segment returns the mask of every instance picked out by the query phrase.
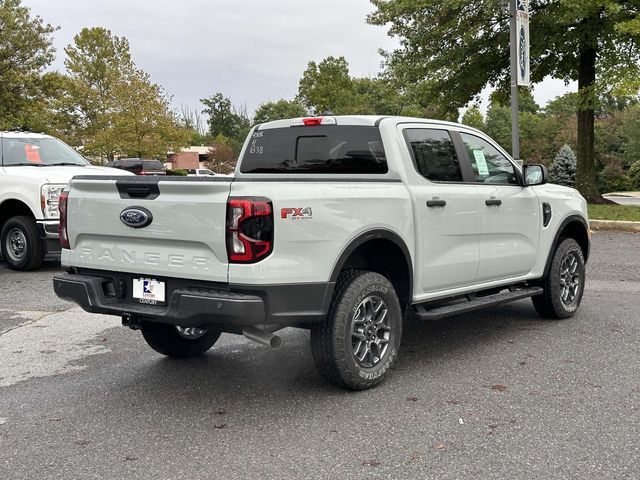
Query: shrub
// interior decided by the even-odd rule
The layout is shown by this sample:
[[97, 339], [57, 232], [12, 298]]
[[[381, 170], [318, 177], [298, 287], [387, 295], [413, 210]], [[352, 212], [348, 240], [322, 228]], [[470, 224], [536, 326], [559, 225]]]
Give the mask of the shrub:
[[629, 176], [632, 184], [632, 188], [636, 189], [640, 189], [640, 160], [632, 164], [628, 172], [628, 176]]
[[187, 171], [183, 169], [167, 169], [166, 171], [166, 175], [171, 176], [187, 176]]
[[560, 150], [556, 156], [550, 169], [550, 178], [553, 183], [570, 187], [575, 187], [575, 182], [577, 161], [574, 153], [570, 146], [565, 144]]
[[628, 191], [633, 189], [631, 178], [625, 174], [624, 170], [617, 164], [610, 164], [601, 171], [598, 177], [598, 186], [601, 192], [605, 193], [621, 191]]

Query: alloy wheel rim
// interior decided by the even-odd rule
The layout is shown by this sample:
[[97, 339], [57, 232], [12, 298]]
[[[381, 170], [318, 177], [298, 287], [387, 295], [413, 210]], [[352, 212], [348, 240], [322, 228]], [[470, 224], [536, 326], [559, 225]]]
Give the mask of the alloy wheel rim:
[[562, 260], [560, 271], [560, 294], [562, 302], [566, 305], [570, 305], [576, 301], [581, 285], [581, 275], [579, 271], [579, 261], [577, 257], [574, 253], [568, 253]]
[[176, 326], [175, 328], [180, 336], [186, 339], [191, 340], [195, 340], [203, 337], [207, 332], [207, 330], [194, 327], [186, 327]]
[[17, 262], [21, 261], [26, 256], [27, 250], [27, 244], [26, 237], [20, 228], [12, 228], [8, 233], [5, 241], [5, 245], [8, 256], [10, 257], [12, 261]]
[[354, 312], [351, 322], [352, 352], [355, 360], [361, 367], [370, 368], [375, 367], [384, 357], [388, 349], [392, 330], [389, 320], [389, 310], [384, 300], [377, 296], [369, 296], [362, 300]]

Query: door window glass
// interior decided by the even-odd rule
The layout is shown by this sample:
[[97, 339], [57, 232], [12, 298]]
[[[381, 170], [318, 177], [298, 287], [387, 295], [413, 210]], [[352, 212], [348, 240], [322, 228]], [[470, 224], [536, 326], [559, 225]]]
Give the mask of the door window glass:
[[406, 138], [409, 143], [417, 169], [421, 175], [430, 180], [442, 182], [462, 182], [462, 176], [459, 161], [452, 141], [449, 132], [444, 130], [428, 129], [407, 129], [405, 132]]
[[517, 184], [518, 182], [513, 164], [493, 146], [488, 142], [476, 136], [464, 133], [460, 133], [468, 154], [474, 173], [476, 182], [481, 183], [504, 184]]

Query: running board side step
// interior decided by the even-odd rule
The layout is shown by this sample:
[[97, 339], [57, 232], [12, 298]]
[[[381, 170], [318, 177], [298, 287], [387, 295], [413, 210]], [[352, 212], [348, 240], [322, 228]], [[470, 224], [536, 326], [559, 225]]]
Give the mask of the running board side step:
[[503, 293], [494, 294], [455, 304], [437, 307], [430, 309], [426, 308], [424, 304], [419, 304], [414, 306], [416, 317], [421, 320], [439, 320], [451, 316], [495, 306], [513, 301], [540, 295], [544, 292], [541, 287], [531, 287], [526, 289], [513, 290]]

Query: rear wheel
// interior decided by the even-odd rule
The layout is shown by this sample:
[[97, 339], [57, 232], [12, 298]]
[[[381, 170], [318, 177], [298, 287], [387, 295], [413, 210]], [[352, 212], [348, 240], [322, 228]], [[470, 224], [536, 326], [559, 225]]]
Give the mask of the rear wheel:
[[44, 246], [39, 234], [35, 220], [31, 217], [27, 216], [16, 216], [7, 220], [4, 225], [0, 234], [0, 244], [2, 255], [11, 269], [18, 270], [33, 270], [38, 268], [43, 264], [45, 253]]
[[203, 354], [211, 348], [217, 341], [221, 334], [220, 330], [216, 328], [209, 328], [205, 329], [190, 327], [185, 328], [183, 327], [144, 321], [141, 326], [141, 331], [144, 338], [150, 347], [159, 353], [170, 357], [179, 358], [186, 358], [198, 356]]
[[324, 322], [314, 327], [311, 332], [311, 346], [314, 359], [320, 373], [330, 382], [349, 389], [360, 390], [370, 388], [382, 382], [398, 353], [402, 332], [402, 314], [397, 294], [388, 279], [378, 273], [357, 271], [349, 271], [341, 274], [337, 283], [329, 313]]
[[532, 298], [533, 304], [538, 313], [544, 318], [551, 319], [563, 319], [573, 316], [580, 305], [585, 285], [585, 262], [582, 250], [576, 241], [571, 238], [564, 238], [559, 244], [554, 253], [551, 265], [547, 276], [542, 280], [543, 294]]

